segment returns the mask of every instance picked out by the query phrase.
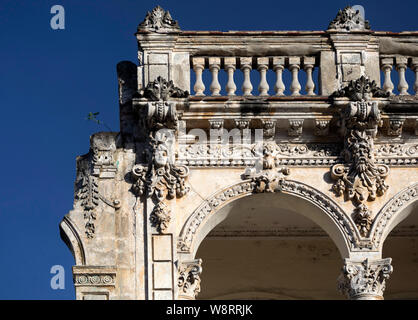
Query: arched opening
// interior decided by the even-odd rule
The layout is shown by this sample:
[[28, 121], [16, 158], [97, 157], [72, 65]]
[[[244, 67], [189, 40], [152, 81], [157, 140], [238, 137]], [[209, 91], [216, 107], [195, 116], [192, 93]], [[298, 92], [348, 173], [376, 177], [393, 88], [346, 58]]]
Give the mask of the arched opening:
[[336, 290], [336, 282], [342, 266], [341, 252], [327, 233], [314, 221], [322, 221], [318, 217], [326, 215], [323, 210], [306, 200], [284, 193], [263, 193], [241, 198], [230, 202], [216, 212], [216, 217], [221, 217], [199, 245], [196, 257], [203, 259], [203, 271], [201, 277], [201, 291], [197, 299], [344, 299]]
[[394, 270], [390, 278], [386, 283], [385, 299], [418, 299], [418, 226], [418, 200], [411, 202], [393, 217], [394, 221], [398, 223], [393, 229], [393, 224], [389, 225], [392, 229], [383, 244], [383, 257], [388, 257], [392, 258], [392, 265]]

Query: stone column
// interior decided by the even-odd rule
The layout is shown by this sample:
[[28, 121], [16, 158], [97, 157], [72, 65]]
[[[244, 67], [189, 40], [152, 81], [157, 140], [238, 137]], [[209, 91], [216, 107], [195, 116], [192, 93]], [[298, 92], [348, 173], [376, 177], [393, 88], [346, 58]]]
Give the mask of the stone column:
[[387, 259], [373, 260], [366, 259], [362, 261], [346, 259], [340, 276], [338, 280], [338, 290], [352, 300], [384, 300], [383, 295], [385, 288], [386, 282], [393, 270], [391, 263], [392, 258], [385, 258]]

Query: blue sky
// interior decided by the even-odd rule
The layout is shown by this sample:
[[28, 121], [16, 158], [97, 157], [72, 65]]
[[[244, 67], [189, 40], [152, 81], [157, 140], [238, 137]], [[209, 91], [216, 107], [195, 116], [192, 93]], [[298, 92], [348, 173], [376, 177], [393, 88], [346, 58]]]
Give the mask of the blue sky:
[[[62, 218], [72, 207], [76, 156], [88, 152], [90, 135], [105, 128], [84, 120], [89, 111], [100, 112], [100, 118], [115, 131], [119, 130], [116, 65], [121, 59], [136, 62], [137, 45], [133, 34], [148, 10], [159, 4], [170, 12], [184, 30], [325, 30], [340, 8], [347, 6], [347, 1], [265, 1], [222, 1], [218, 0], [204, 1], [154, 1], [140, 0], [98, 1], [78, 0], [34, 1], [0, 0], [0, 74], [1, 134], [4, 138], [0, 157], [3, 181], [0, 186], [0, 273], [2, 277], [0, 288], [0, 299], [74, 299], [74, 290], [72, 284], [71, 267], [74, 263], [71, 253], [60, 239], [58, 225]], [[350, 3], [363, 5], [373, 30], [399, 31], [404, 30], [418, 30], [417, 16], [418, 0], [398, 1], [379, 0]], [[50, 267], [57, 264], [64, 266], [66, 273], [65, 290], [52, 290], [50, 286]], [[65, 7], [65, 30], [51, 30], [50, 25], [50, 8], [57, 3]]]

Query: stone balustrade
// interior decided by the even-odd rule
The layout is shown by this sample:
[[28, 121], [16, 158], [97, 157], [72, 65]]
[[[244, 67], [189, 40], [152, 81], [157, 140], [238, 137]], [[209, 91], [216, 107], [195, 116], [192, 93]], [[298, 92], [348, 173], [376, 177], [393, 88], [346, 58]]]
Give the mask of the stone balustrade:
[[[265, 57], [191, 57], [191, 68], [195, 74], [195, 82], [193, 86], [193, 90], [196, 96], [206, 96], [205, 91], [209, 88], [211, 96], [221, 96], [221, 89], [224, 89], [226, 96], [236, 96], [239, 92], [244, 96], [248, 96], [257, 95], [262, 97], [270, 96], [269, 91], [272, 87], [275, 96], [284, 96], [287, 86], [290, 90], [290, 96], [298, 96], [303, 94], [301, 90], [304, 84], [305, 94], [310, 96], [316, 95], [316, 80], [313, 79], [313, 72], [317, 65], [317, 58], [314, 56], [267, 56]], [[222, 88], [219, 79], [220, 72], [224, 72], [227, 76], [227, 81], [224, 87]], [[211, 75], [210, 84], [204, 82], [203, 75], [204, 70], [209, 70]], [[285, 83], [283, 79], [283, 74], [287, 69], [291, 75], [291, 83]], [[251, 77], [251, 73], [252, 69], [259, 73], [259, 81], [257, 84]], [[267, 76], [269, 69], [276, 75], [273, 83], [269, 83]], [[235, 75], [240, 70], [243, 75], [243, 79], [241, 83], [237, 83]], [[299, 73], [302, 69], [305, 73], [306, 82], [302, 84], [299, 78]]]
[[[382, 88], [388, 92], [392, 95], [396, 94], [402, 96], [411, 94], [411, 89], [413, 89], [413, 94], [418, 96], [418, 57], [411, 57], [399, 55], [380, 55], [380, 63], [381, 69], [383, 73], [382, 80]], [[406, 76], [406, 72], [408, 68], [414, 72], [415, 76], [414, 83], [412, 87], [408, 84], [408, 80]], [[396, 87], [393, 82], [392, 77], [392, 71], [397, 73], [397, 82]], [[393, 92], [396, 88], [398, 93]]]

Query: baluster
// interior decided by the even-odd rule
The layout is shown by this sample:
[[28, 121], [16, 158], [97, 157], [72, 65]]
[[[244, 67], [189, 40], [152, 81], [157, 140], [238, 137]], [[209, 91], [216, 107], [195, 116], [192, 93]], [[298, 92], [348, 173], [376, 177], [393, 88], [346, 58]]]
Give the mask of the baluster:
[[415, 78], [414, 87], [415, 95], [418, 96], [418, 58], [412, 58], [412, 59], [411, 63], [412, 69], [415, 73]]
[[241, 69], [244, 74], [244, 79], [242, 87], [243, 95], [252, 95], [252, 91], [253, 87], [250, 80], [250, 72], [252, 68], [252, 58], [250, 57], [242, 57], [244, 58], [240, 58]]
[[269, 86], [266, 79], [266, 73], [268, 69], [269, 63], [269, 58], [265, 57], [261, 58], [257, 58], [257, 69], [260, 73], [260, 82], [258, 87], [259, 95], [262, 96], [268, 96], [269, 94], [268, 95]]
[[236, 58], [234, 57], [226, 57], [224, 60], [225, 70], [227, 71], [228, 77], [228, 81], [226, 85], [226, 92], [228, 96], [235, 96], [236, 86], [234, 80], [234, 73], [236, 69]]
[[315, 87], [315, 85], [312, 78], [312, 71], [315, 65], [315, 57], [304, 57], [303, 61], [304, 65], [304, 72], [305, 70], [307, 76], [307, 80], [305, 88], [307, 96], [308, 95], [315, 95], [314, 91]]
[[298, 79], [298, 74], [300, 67], [300, 58], [298, 57], [289, 57], [289, 70], [291, 71], [292, 75], [292, 80], [290, 88], [292, 96], [296, 96], [300, 95], [301, 86]]
[[196, 96], [205, 96], [204, 92], [205, 88], [205, 86], [202, 79], [202, 73], [204, 69], [205, 61], [205, 59], [200, 57], [195, 57], [193, 58], [192, 59], [193, 69], [195, 73], [196, 77], [196, 79], [195, 84], [193, 88]]
[[392, 95], [393, 93], [394, 85], [391, 79], [391, 74], [393, 63], [393, 58], [384, 58], [381, 60], [382, 70], [384, 73], [384, 77], [383, 90], [384, 90]]
[[399, 95], [408, 95], [407, 91], [409, 86], [408, 85], [405, 78], [405, 73], [407, 66], [407, 58], [402, 56], [398, 56], [394, 59], [396, 59], [396, 68], [398, 72], [399, 76], [399, 81], [398, 85]]
[[276, 96], [283, 96], [284, 94], [285, 86], [282, 79], [282, 74], [284, 67], [284, 57], [274, 57], [273, 60], [273, 69], [276, 73], [276, 81], [274, 89], [276, 93]]
[[210, 86], [210, 90], [212, 94], [212, 96], [220, 96], [220, 92], [221, 88], [220, 84], [218, 80], [218, 73], [220, 69], [220, 58], [209, 58], [209, 69], [212, 75], [212, 81]]

